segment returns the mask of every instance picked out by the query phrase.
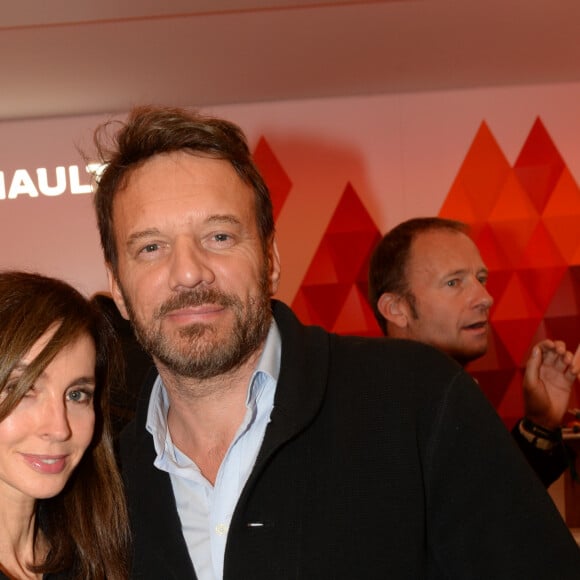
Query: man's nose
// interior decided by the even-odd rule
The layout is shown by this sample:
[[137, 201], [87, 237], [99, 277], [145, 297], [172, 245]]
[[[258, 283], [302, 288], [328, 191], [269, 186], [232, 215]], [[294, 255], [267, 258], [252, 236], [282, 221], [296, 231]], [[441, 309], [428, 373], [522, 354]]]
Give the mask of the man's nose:
[[200, 282], [211, 283], [214, 279], [214, 275], [207, 252], [202, 248], [197, 246], [194, 242], [188, 239], [177, 239], [174, 244], [171, 252], [170, 259], [169, 284], [171, 289], [190, 288], [197, 286]]
[[476, 280], [475, 288], [474, 303], [475, 307], [486, 310], [489, 310], [493, 304], [494, 300], [490, 293], [488, 291], [485, 285], [484, 285], [478, 280]]

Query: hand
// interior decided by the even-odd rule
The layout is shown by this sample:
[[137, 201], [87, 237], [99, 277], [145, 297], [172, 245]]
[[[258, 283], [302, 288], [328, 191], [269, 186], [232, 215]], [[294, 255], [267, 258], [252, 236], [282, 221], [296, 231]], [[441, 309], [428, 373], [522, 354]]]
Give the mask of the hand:
[[567, 411], [573, 384], [580, 372], [580, 344], [574, 354], [566, 350], [565, 342], [559, 341], [544, 340], [534, 346], [527, 362], [523, 382], [523, 389], [525, 416], [533, 422], [548, 430], [554, 430], [561, 426], [564, 416]]

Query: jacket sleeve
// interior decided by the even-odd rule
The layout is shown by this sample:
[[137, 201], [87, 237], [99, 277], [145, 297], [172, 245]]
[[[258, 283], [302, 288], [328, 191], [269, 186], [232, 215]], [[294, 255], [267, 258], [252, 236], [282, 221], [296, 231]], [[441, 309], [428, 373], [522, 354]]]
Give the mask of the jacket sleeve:
[[572, 450], [567, 447], [562, 443], [556, 444], [553, 449], [548, 451], [536, 448], [533, 444], [525, 439], [519, 431], [519, 421], [511, 431], [514, 440], [530, 466], [540, 479], [546, 488], [556, 481], [565, 471], [574, 455]]
[[434, 409], [425, 409], [425, 421], [432, 420], [425, 459], [428, 529], [435, 561], [449, 578], [460, 579], [476, 578], [513, 579], [578, 577], [580, 569], [580, 551], [540, 480], [536, 477], [488, 401], [467, 374], [459, 373]]

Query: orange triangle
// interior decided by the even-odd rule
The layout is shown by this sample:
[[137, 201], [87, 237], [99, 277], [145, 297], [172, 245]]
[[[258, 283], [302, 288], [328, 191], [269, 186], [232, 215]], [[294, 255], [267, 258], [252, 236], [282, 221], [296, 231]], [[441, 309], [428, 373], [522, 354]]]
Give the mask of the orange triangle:
[[580, 313], [580, 284], [578, 268], [568, 268], [563, 275], [559, 285], [552, 300], [548, 306], [545, 313], [545, 318], [549, 318], [567, 316], [572, 316]]
[[486, 265], [490, 271], [501, 270], [507, 269], [511, 266], [511, 262], [503, 247], [502, 247], [489, 224], [485, 224], [474, 239], [474, 240]]
[[255, 162], [261, 173], [268, 187], [272, 200], [274, 219], [277, 219], [289, 194], [292, 184], [287, 174], [264, 137], [261, 136], [256, 146], [253, 157]]
[[580, 338], [578, 334], [578, 328], [580, 328], [580, 314], [575, 314], [577, 315], [546, 318], [544, 322], [546, 330], [547, 338], [554, 340], [562, 340], [570, 351], [574, 352], [579, 344]]
[[544, 224], [540, 221], [531, 236], [523, 254], [521, 263], [521, 267], [530, 268], [540, 268], [563, 267], [567, 265], [565, 260]]
[[529, 195], [532, 202], [539, 212], [543, 210], [560, 176], [565, 165], [551, 138], [542, 122], [538, 116], [533, 126], [514, 166], [514, 170], [520, 182]]
[[368, 270], [368, 264], [372, 251], [381, 238], [378, 231], [362, 231], [333, 234], [327, 234], [326, 239], [333, 261], [335, 270], [337, 274], [337, 278], [340, 283], [352, 283], [358, 279], [361, 270]]
[[312, 260], [305, 276], [302, 282], [303, 285], [310, 285], [338, 283], [339, 279], [336, 270], [334, 253], [331, 246], [326, 238], [323, 238]]
[[545, 218], [547, 217], [580, 216], [580, 190], [578, 186], [567, 167], [564, 167], [560, 176], [549, 198], [542, 214]]
[[537, 219], [539, 215], [528, 196], [515, 177], [511, 170], [508, 176], [493, 208], [490, 214], [490, 221], [515, 221], [533, 219]]
[[366, 231], [379, 232], [378, 228], [374, 222], [352, 186], [348, 183], [331, 218], [330, 222], [326, 231], [327, 234], [343, 233], [347, 233], [359, 231]]
[[342, 308], [336, 319], [333, 329], [333, 331], [342, 334], [353, 334], [363, 336], [381, 336], [382, 334], [371, 310], [366, 297], [361, 294], [357, 287], [353, 285], [346, 299], [343, 304]]
[[465, 189], [459, 176], [455, 180], [445, 199], [439, 212], [440, 217], [462, 221], [466, 223], [472, 223], [480, 219], [486, 219], [488, 215], [480, 216], [476, 215], [472, 202], [471, 197]]
[[294, 298], [291, 306], [293, 311], [298, 318], [303, 324], [308, 325], [315, 324], [310, 313], [310, 307], [308, 302], [302, 290], [303, 289], [299, 289]]
[[533, 268], [517, 270], [514, 274], [520, 279], [522, 287], [526, 287], [528, 295], [532, 297], [540, 312], [544, 314], [546, 311], [560, 285], [567, 268], [563, 267], [555, 267]]
[[348, 286], [339, 284], [319, 284], [321, 285], [303, 286], [300, 288], [302, 305], [306, 307], [307, 314], [312, 324], [320, 325], [326, 329], [331, 330], [342, 307], [350, 289]]
[[490, 226], [498, 245], [505, 253], [507, 260], [507, 266], [513, 268], [521, 265], [525, 251], [539, 220], [537, 218], [529, 217], [531, 218], [511, 221], [498, 221], [490, 222]]
[[511, 277], [502, 295], [496, 299], [494, 310], [492, 314], [493, 321], [520, 320], [530, 318], [535, 318], [540, 319], [543, 313], [532, 298], [528, 290], [522, 283], [519, 277], [514, 273]]
[[494, 299], [494, 306], [492, 306], [492, 311], [504, 293], [513, 275], [513, 270], [490, 270], [488, 281], [486, 287], [489, 293]]
[[544, 339], [551, 338], [546, 327], [545, 320], [546, 322], [545, 316], [538, 326], [530, 342], [531, 347]]
[[461, 167], [458, 173], [458, 177], [461, 181], [463, 187], [472, 201], [475, 215], [484, 220], [494, 205], [506, 179], [510, 172], [510, 166], [485, 122], [483, 122], [480, 127]]
[[571, 258], [569, 258], [569, 265], [574, 266], [580, 265], [580, 247], [578, 247], [572, 252], [571, 253]]
[[520, 366], [524, 364], [531, 344], [531, 341], [541, 320], [539, 317], [534, 318], [528, 317], [529, 318], [496, 320], [493, 323], [495, 329], [516, 365]]
[[564, 216], [544, 217], [542, 221], [560, 255], [566, 264], [570, 264], [579, 263], [575, 259], [580, 249], [580, 227], [578, 227], [580, 220], [580, 216], [576, 215]]

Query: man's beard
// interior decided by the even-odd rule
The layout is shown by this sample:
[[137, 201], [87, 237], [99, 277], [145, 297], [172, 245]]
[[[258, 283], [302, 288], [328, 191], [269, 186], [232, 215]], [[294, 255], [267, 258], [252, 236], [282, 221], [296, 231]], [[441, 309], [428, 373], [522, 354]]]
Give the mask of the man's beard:
[[207, 304], [216, 304], [232, 310], [235, 316], [234, 324], [228, 336], [217, 336], [218, 328], [211, 324], [196, 323], [182, 328], [179, 332], [180, 342], [164, 335], [159, 325], [151, 324], [147, 327], [137, 320], [134, 309], [125, 292], [123, 292], [125, 304], [137, 338], [145, 350], [176, 375], [189, 378], [206, 379], [226, 373], [240, 366], [258, 349], [265, 339], [269, 330], [272, 315], [270, 303], [268, 272], [265, 266], [260, 279], [259, 293], [245, 304], [237, 297], [212, 288], [197, 288], [181, 292], [168, 300], [160, 306], [154, 316], [154, 322], [160, 321], [165, 314], [178, 309]]

